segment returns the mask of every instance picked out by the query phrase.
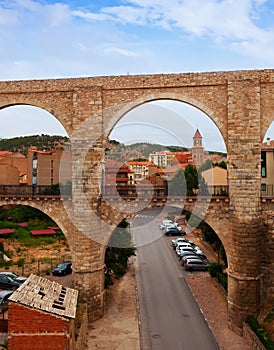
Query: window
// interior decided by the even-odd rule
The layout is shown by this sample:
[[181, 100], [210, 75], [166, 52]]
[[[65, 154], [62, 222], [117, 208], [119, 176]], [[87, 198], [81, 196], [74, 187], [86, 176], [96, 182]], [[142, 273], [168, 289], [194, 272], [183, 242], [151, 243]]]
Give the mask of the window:
[[261, 154], [261, 175], [264, 179], [267, 175], [266, 174], [266, 151], [262, 151]]

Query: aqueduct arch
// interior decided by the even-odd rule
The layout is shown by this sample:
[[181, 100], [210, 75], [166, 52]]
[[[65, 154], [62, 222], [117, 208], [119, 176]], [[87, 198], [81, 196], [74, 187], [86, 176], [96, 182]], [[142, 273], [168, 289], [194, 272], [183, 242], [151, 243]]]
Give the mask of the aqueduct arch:
[[45, 214], [55, 222], [62, 231], [65, 236], [69, 246], [73, 246], [73, 237], [72, 232], [69, 221], [67, 217], [66, 211], [64, 209], [63, 201], [57, 200], [52, 201], [50, 200], [38, 200], [20, 199], [4, 198], [0, 198], [0, 206], [13, 205], [17, 205], [28, 206], [36, 209]]
[[[265, 235], [257, 234], [264, 229], [264, 220], [261, 209], [260, 186], [261, 143], [264, 135], [273, 118], [274, 102], [274, 70], [248, 71], [146, 75], [101, 77], [67, 79], [0, 82], [0, 108], [16, 104], [28, 104], [41, 107], [55, 116], [65, 128], [72, 142], [73, 162], [73, 190], [70, 222], [73, 227], [73, 251], [75, 262], [76, 285], [94, 300], [93, 307], [97, 315], [103, 312], [103, 271], [102, 262], [103, 250], [100, 243], [88, 240], [90, 231], [104, 235], [108, 226], [119, 222], [118, 218], [119, 214], [110, 214], [112, 208], [103, 204], [98, 185], [100, 181], [100, 163], [103, 158], [106, 138], [112, 128], [125, 112], [145, 101], [166, 98], [189, 103], [205, 112], [215, 123], [223, 135], [228, 153], [229, 206], [227, 213], [229, 220], [219, 217], [218, 221], [228, 225], [226, 233], [232, 237], [229, 258], [228, 320], [231, 327], [239, 332], [247, 315], [258, 315], [262, 307], [262, 292], [265, 285], [272, 287], [264, 293], [265, 302], [273, 303], [273, 271], [262, 267], [262, 257], [264, 250], [263, 239], [266, 235], [272, 243], [270, 230]], [[255, 256], [251, 252], [255, 249], [260, 252]], [[86, 237], [84, 243], [77, 237]]]
[[[105, 124], [104, 131], [107, 137], [115, 126], [127, 113], [136, 108], [140, 106], [149, 102], [157, 101], [162, 100], [166, 100], [179, 102], [190, 105], [193, 107], [198, 109], [214, 122], [222, 136], [225, 142], [227, 138], [226, 126], [226, 119], [221, 117], [220, 115], [216, 115], [216, 111], [210, 109], [204, 101], [200, 101], [196, 98], [190, 97], [186, 94], [182, 95], [174, 93], [169, 93], [160, 91], [152, 94], [145, 95], [140, 97], [133, 101], [124, 103], [123, 105], [119, 106], [112, 107], [109, 109], [104, 110], [104, 116]], [[120, 107], [117, 112], [117, 107]]]

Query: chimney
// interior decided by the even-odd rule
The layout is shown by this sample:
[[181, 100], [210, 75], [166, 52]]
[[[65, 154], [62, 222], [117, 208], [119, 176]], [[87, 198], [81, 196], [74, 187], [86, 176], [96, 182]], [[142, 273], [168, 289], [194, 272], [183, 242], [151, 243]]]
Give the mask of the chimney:
[[267, 142], [267, 146], [270, 146], [271, 144], [270, 138], [268, 136], [267, 140], [266, 144]]

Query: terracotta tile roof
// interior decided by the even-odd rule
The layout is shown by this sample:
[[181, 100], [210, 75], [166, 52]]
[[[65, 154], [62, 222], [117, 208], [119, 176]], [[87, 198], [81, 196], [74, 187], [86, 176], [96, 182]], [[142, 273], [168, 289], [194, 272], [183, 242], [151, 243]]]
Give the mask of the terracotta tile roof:
[[128, 161], [127, 164], [132, 165], [143, 165], [152, 166], [156, 166], [155, 164], [149, 161]]
[[55, 230], [51, 229], [46, 229], [42, 230], [32, 230], [30, 231], [32, 235], [54, 235], [56, 234]]
[[8, 156], [9, 154], [9, 156], [13, 154], [13, 152], [9, 151], [0, 151], [0, 156]]
[[19, 226], [23, 227], [27, 227], [28, 225], [28, 223], [26, 222], [22, 222], [18, 224]]
[[57, 226], [48, 226], [48, 229], [55, 230], [59, 230], [61, 229]]
[[16, 230], [8, 228], [2, 228], [4, 229], [0, 229], [0, 235], [2, 235], [12, 233]]
[[9, 301], [15, 302], [22, 305], [62, 317], [69, 318], [75, 318], [78, 294], [77, 290], [70, 288], [66, 288], [58, 283], [32, 274], [9, 298]]

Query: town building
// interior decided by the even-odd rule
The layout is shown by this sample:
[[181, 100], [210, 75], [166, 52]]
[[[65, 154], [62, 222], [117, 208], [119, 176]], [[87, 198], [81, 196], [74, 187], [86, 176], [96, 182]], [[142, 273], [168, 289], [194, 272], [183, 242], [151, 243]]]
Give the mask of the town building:
[[262, 177], [261, 186], [262, 194], [265, 195], [273, 196], [274, 192], [274, 140], [270, 140], [268, 137], [267, 141], [262, 144], [261, 153], [261, 179]]
[[76, 314], [78, 291], [74, 289], [65, 287], [53, 281], [35, 275], [31, 275], [9, 298], [8, 321], [8, 346], [9, 350], [18, 350], [27, 349], [25, 350], [38, 349], [71, 350], [75, 349], [74, 321]]
[[14, 166], [7, 164], [1, 164], [0, 162], [0, 185], [19, 185], [20, 181], [20, 174], [18, 168]]
[[65, 184], [69, 181], [71, 181], [72, 172], [71, 163], [71, 150], [65, 150], [55, 149], [57, 150], [43, 151], [32, 148], [28, 149], [28, 168], [27, 179], [28, 185], [32, 185], [47, 186], [58, 184]]
[[0, 165], [1, 169], [0, 176], [0, 184], [10, 185], [25, 184], [27, 183], [27, 170], [28, 162], [27, 157], [20, 153], [20, 152], [0, 151]]
[[159, 167], [166, 168], [171, 167], [175, 165], [178, 165], [184, 170], [188, 164], [192, 164], [197, 167], [201, 166], [208, 157], [208, 153], [204, 151], [202, 140], [201, 132], [197, 129], [193, 137], [193, 145], [190, 151], [174, 152], [167, 151], [157, 152], [149, 154], [149, 161], [155, 164]]
[[207, 186], [207, 191], [208, 189], [209, 194], [221, 194], [226, 192], [227, 184], [228, 184], [227, 177], [227, 170], [223, 168], [216, 166], [211, 168], [210, 168], [202, 172], [202, 176], [204, 179]]
[[155, 164], [159, 167], [160, 167], [164, 168], [172, 165], [174, 157], [174, 153], [169, 151], [164, 151], [160, 152], [157, 152], [149, 154], [149, 161]]
[[125, 164], [116, 160], [106, 159], [104, 163], [103, 175], [102, 184], [102, 193], [107, 196], [111, 196], [119, 194], [120, 196], [135, 195], [135, 175], [133, 171]]
[[152, 176], [157, 172], [157, 165], [149, 161], [129, 161], [125, 163], [129, 168], [131, 170], [134, 172], [134, 178], [136, 182], [137, 183], [145, 179], [149, 179]]

